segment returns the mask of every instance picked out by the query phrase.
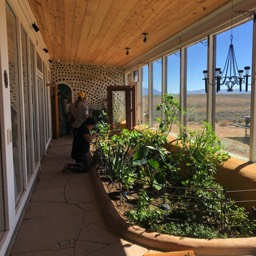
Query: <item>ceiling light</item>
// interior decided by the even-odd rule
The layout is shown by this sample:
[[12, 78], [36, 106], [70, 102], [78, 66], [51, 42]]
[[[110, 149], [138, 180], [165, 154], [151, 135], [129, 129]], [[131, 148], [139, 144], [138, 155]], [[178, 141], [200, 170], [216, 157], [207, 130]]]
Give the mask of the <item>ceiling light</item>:
[[32, 26], [36, 33], [37, 32], [39, 31], [39, 27], [37, 26], [35, 22], [32, 24]]
[[126, 55], [129, 55], [129, 50], [131, 49], [127, 47], [125, 48], [126, 50]]
[[144, 33], [146, 32], [142, 33], [143, 36], [144, 34], [143, 42], [146, 43], [148, 38], [148, 33]]

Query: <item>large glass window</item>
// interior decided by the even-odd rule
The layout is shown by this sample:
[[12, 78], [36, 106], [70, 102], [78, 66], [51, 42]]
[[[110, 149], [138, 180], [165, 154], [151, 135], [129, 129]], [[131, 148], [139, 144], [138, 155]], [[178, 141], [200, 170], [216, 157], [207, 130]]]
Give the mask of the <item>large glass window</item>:
[[153, 103], [152, 101], [153, 107], [153, 126], [159, 126], [159, 121], [156, 120], [160, 118], [161, 118], [161, 113], [160, 111], [156, 111], [156, 107], [161, 103], [162, 97], [162, 59], [158, 59], [152, 63], [152, 69], [153, 67], [152, 74], [153, 72], [152, 83], [152, 97]]
[[[0, 238], [3, 234], [4, 229], [5, 231], [5, 226], [4, 209], [4, 190], [3, 175], [2, 158], [2, 149], [1, 134], [1, 130], [0, 133]], [[1, 123], [1, 119], [0, 121]]]
[[[50, 108], [50, 104], [49, 101], [50, 95], [49, 90], [50, 92], [49, 86], [45, 86], [45, 115], [46, 129], [45, 134], [46, 132], [46, 144], [50, 138], [50, 124], [51, 126], [50, 118], [49, 118], [51, 114]], [[48, 75], [47, 69], [45, 64], [44, 66], [44, 81], [48, 81], [48, 80], [47, 73]], [[68, 131], [65, 132], [68, 133]], [[70, 94], [71, 96], [71, 93]]]
[[[245, 91], [245, 85], [243, 85], [242, 91], [239, 90], [239, 85], [234, 85], [232, 93], [227, 91], [227, 87], [224, 83], [217, 94], [216, 92], [216, 120], [215, 129], [218, 136], [219, 136], [227, 151], [236, 155], [238, 155], [248, 159], [249, 155], [249, 140], [250, 136], [249, 132], [250, 112], [250, 103], [251, 86], [248, 87], [248, 92]], [[232, 43], [234, 48], [238, 69], [243, 70], [245, 66], [250, 66], [252, 62], [251, 56], [252, 50], [252, 21], [251, 21], [217, 35], [216, 66], [223, 71], [229, 48], [232, 38]], [[250, 77], [249, 82], [250, 84]]]
[[179, 95], [180, 93], [180, 51], [179, 51], [177, 52], [176, 52], [167, 56], [167, 93], [169, 93], [175, 95]]
[[45, 152], [45, 127], [44, 108], [44, 104], [45, 104], [43, 100], [44, 98], [44, 90], [43, 85], [44, 87], [43, 80], [43, 79], [41, 75], [37, 75], [37, 86], [39, 95], [40, 95], [38, 103], [39, 103], [39, 110], [38, 114], [39, 118], [39, 123], [40, 141], [40, 155], [41, 157], [44, 156]]
[[42, 74], [43, 70], [43, 64], [42, 60], [39, 55], [38, 52], [36, 55], [37, 59], [36, 57], [37, 61], [37, 68]]
[[13, 160], [14, 166], [15, 177], [14, 182], [16, 201], [20, 195], [23, 190], [24, 184], [23, 174], [22, 172], [23, 168], [22, 161], [22, 156], [21, 152], [22, 148], [21, 139], [21, 116], [20, 91], [19, 93], [20, 88], [18, 80], [19, 76], [18, 71], [18, 50], [17, 43], [16, 22], [16, 18], [14, 14], [8, 5], [6, 5], [7, 21], [8, 45], [9, 68], [10, 88], [11, 111], [12, 131]]
[[143, 124], [149, 125], [149, 92], [148, 75], [148, 65], [144, 65], [142, 68], [142, 87], [141, 96], [142, 94], [141, 101], [141, 106], [142, 112], [141, 110], [142, 115], [141, 119]]
[[25, 117], [25, 128], [26, 142], [25, 140], [26, 145], [27, 175], [28, 179], [29, 178], [32, 172], [32, 156], [31, 137], [31, 128], [30, 107], [30, 89], [29, 82], [28, 77], [29, 79], [28, 66], [28, 53], [27, 48], [28, 50], [27, 40], [27, 36], [24, 30], [22, 28], [21, 30], [22, 58], [23, 78], [24, 101]]
[[187, 127], [193, 130], [197, 130], [201, 128], [203, 122], [206, 121], [206, 112], [207, 100], [204, 81], [202, 79], [202, 70], [206, 69], [207, 65], [207, 47], [206, 42], [200, 42], [195, 44], [188, 47], [187, 50], [187, 108], [186, 112], [187, 120]]
[[[176, 97], [176, 98], [179, 102], [180, 96], [180, 51], [176, 52], [167, 56], [167, 93], [170, 94], [171, 94]], [[179, 133], [179, 126], [177, 125], [172, 125], [171, 132], [177, 134]], [[177, 120], [179, 120], [179, 117], [177, 117]]]
[[39, 162], [39, 143], [38, 120], [38, 113], [37, 94], [36, 79], [35, 56], [35, 49], [33, 44], [31, 40], [30, 42], [30, 48], [29, 46], [30, 54], [30, 65], [31, 75], [30, 79], [31, 79], [32, 99], [32, 109], [31, 107], [32, 113], [32, 120], [33, 124], [32, 129], [33, 129], [33, 133], [34, 159], [34, 165], [36, 166]]

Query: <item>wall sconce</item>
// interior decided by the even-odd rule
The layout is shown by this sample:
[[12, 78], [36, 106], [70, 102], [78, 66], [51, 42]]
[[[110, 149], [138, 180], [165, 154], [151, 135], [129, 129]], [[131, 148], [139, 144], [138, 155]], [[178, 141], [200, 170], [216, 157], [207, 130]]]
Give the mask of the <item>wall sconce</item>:
[[146, 43], [148, 38], [148, 33], [142, 33], [143, 36], [144, 34], [143, 42]]
[[126, 55], [129, 55], [129, 50], [131, 49], [127, 47], [125, 48], [126, 50]]
[[48, 49], [47, 48], [43, 48], [44, 52], [48, 53]]
[[32, 24], [32, 26], [36, 33], [37, 32], [39, 31], [39, 27], [37, 26], [35, 22]]

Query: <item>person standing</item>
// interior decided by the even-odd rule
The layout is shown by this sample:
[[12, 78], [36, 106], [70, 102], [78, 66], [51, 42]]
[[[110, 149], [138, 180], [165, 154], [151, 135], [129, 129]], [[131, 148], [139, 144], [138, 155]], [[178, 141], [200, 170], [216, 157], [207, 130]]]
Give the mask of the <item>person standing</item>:
[[70, 108], [70, 112], [72, 117], [72, 122], [71, 124], [73, 136], [75, 137], [77, 133], [79, 127], [86, 119], [89, 115], [88, 114], [88, 107], [86, 101], [86, 94], [83, 92], [79, 92], [77, 101], [71, 104]]
[[71, 154], [71, 158], [76, 160], [77, 163], [79, 163], [79, 158], [77, 154], [76, 147], [76, 138], [78, 131], [78, 129], [85, 120], [87, 119], [88, 115], [88, 108], [86, 102], [86, 94], [83, 92], [79, 92], [77, 101], [71, 104], [70, 108], [71, 118], [72, 116], [71, 127], [73, 136], [73, 140]]

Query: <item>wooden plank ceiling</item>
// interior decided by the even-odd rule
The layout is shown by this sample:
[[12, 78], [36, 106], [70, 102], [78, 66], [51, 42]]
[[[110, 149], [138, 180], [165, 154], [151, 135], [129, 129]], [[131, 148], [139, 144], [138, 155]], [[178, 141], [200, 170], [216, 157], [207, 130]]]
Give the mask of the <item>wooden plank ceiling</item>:
[[[52, 60], [67, 63], [77, 63], [116, 66], [122, 67], [142, 54], [146, 53], [150, 49], [184, 29], [230, 1], [231, 0], [28, 0], [43, 38]], [[148, 33], [148, 38], [147, 43], [143, 42], [144, 37], [142, 33]], [[130, 48], [129, 55], [126, 55], [126, 48]]]

